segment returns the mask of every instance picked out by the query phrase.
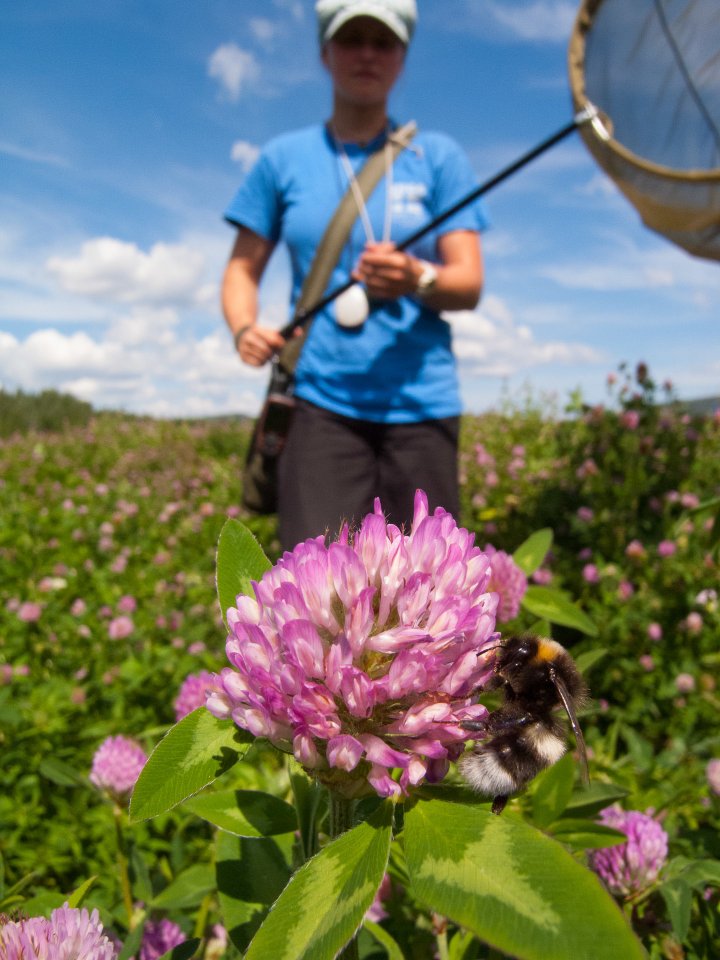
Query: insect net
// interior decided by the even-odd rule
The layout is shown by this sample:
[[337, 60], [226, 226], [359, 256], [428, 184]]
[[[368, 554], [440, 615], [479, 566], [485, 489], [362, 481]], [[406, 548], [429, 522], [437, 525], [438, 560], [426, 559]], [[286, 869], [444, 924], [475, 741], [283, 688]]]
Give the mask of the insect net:
[[636, 208], [645, 224], [695, 255], [720, 260], [720, 0], [582, 0], [569, 45], [570, 86], [576, 111], [600, 111], [594, 121], [580, 125], [581, 136], [594, 158]]

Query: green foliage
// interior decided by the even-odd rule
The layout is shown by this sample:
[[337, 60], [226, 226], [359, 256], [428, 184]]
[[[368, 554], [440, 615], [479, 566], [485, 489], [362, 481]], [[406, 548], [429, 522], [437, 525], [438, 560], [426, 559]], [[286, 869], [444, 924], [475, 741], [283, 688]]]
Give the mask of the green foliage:
[[257, 540], [244, 525], [234, 520], [228, 520], [222, 529], [218, 545], [217, 564], [217, 589], [221, 612], [224, 619], [228, 608], [234, 605], [238, 595], [252, 593], [251, 581], [260, 579], [263, 573], [270, 569], [271, 565]]
[[203, 707], [199, 707], [179, 722], [159, 743], [149, 758], [134, 788], [130, 804], [130, 820], [135, 822], [155, 817], [170, 810], [198, 792], [228, 771], [241, 757], [242, 745], [251, 742], [251, 736], [238, 728], [230, 721], [218, 721]]
[[531, 584], [528, 588], [521, 602], [522, 608], [540, 619], [562, 626], [569, 627], [591, 636], [597, 636], [598, 631], [596, 626], [590, 618], [573, 602], [565, 591]]
[[386, 870], [391, 839], [392, 805], [386, 801], [376, 812], [371, 821], [359, 824], [330, 843], [296, 872], [275, 903], [267, 918], [253, 938], [245, 955], [246, 960], [265, 960], [268, 956], [290, 960], [333, 960], [359, 927], [367, 910], [370, 906]]
[[200, 938], [194, 938], [185, 941], [164, 954], [158, 960], [188, 960], [195, 955], [201, 943]]
[[283, 800], [267, 793], [245, 790], [227, 790], [203, 793], [185, 802], [185, 809], [229, 833], [246, 837], [273, 836], [294, 831], [297, 826], [297, 815], [294, 807]]
[[0, 437], [8, 437], [14, 434], [24, 434], [30, 431], [45, 432], [57, 432], [68, 428], [87, 426], [93, 413], [91, 405], [70, 395], [47, 389], [39, 394], [27, 394], [19, 390], [12, 394], [0, 388]]
[[525, 574], [531, 575], [539, 568], [551, 548], [553, 537], [552, 529], [547, 528], [535, 532], [514, 551], [513, 558], [515, 562]]
[[438, 911], [475, 933], [478, 937], [511, 955], [534, 960], [605, 960], [642, 958], [645, 954], [621, 912], [595, 876], [581, 866], [559, 845], [511, 815], [495, 816], [486, 808], [448, 803], [439, 800], [415, 804], [405, 817], [405, 846], [412, 891], [427, 907]]
[[[651, 888], [618, 903], [652, 958], [714, 959], [719, 940], [720, 801], [707, 782], [706, 764], [720, 754], [718, 677], [720, 498], [720, 418], [689, 417], [668, 395], [662, 405], [646, 370], [613, 384], [609, 406], [589, 408], [579, 399], [564, 418], [531, 402], [463, 422], [463, 524], [513, 557], [531, 581], [518, 616], [502, 632], [541, 631], [568, 646], [587, 677], [593, 698], [580, 717], [591, 759], [591, 786], [579, 789], [572, 755], [539, 776], [499, 819], [455, 784], [421, 792], [389, 825], [367, 800], [358, 805], [346, 855], [336, 861], [328, 832], [327, 792], [270, 749], [200, 711], [175, 725], [174, 699], [187, 674], [224, 666], [224, 612], [278, 554], [275, 518], [236, 519], [247, 422], [167, 423], [88, 411], [0, 394], [0, 561], [4, 574], [0, 594], [0, 911], [48, 912], [66, 900], [101, 910], [103, 921], [123, 939], [125, 956], [137, 956], [144, 923], [168, 915], [189, 937], [173, 960], [201, 955], [216, 921], [230, 929], [230, 960], [249, 947], [259, 956], [283, 955], [291, 915], [308, 915], [296, 955], [328, 955], [355, 930], [385, 871], [391, 884], [382, 921], [367, 922], [356, 943], [360, 957], [498, 958], [503, 950], [517, 956], [561, 956], [541, 939], [556, 915], [569, 945], [582, 919], [629, 937], [627, 924], [584, 866], [589, 851], [618, 843], [618, 833], [596, 822], [599, 811], [617, 801], [628, 809], [653, 810], [670, 836], [671, 859]], [[87, 782], [94, 750], [110, 734], [133, 736], [153, 755], [132, 797], [133, 826]], [[128, 636], [111, 636], [110, 625], [123, 614], [133, 621]], [[124, 858], [131, 903], [127, 912], [118, 865]], [[436, 858], [453, 864], [435, 878], [429, 866]], [[631, 939], [614, 956], [638, 955]], [[524, 877], [533, 897], [517, 896]], [[483, 882], [482, 897], [466, 891]]]

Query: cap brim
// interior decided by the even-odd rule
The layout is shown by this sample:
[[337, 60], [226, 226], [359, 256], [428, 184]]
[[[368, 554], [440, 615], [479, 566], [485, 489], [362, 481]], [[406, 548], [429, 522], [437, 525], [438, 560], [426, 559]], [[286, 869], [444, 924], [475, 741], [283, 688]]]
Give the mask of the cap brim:
[[355, 4], [352, 9], [340, 12], [331, 20], [324, 32], [322, 38], [323, 43], [333, 38], [340, 28], [353, 19], [365, 16], [376, 20], [382, 23], [391, 30], [402, 43], [407, 46], [410, 39], [407, 28], [401, 19], [388, 12], [379, 13], [375, 5], [369, 5], [365, 7], [361, 4]]

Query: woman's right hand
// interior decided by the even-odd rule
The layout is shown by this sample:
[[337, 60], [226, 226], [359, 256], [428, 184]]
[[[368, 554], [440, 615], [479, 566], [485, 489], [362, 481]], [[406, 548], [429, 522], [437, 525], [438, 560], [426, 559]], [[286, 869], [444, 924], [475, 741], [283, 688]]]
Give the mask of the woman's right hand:
[[253, 324], [245, 328], [237, 343], [237, 351], [242, 361], [252, 366], [260, 367], [284, 346], [285, 341], [276, 329]]

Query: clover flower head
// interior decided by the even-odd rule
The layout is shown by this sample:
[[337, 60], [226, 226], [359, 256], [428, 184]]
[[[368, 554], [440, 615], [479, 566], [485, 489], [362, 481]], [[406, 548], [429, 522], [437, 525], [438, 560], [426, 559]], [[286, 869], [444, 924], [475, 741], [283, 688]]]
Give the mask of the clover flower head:
[[476, 464], [482, 468], [486, 466], [495, 468], [496, 464], [495, 457], [487, 451], [483, 444], [479, 443], [475, 445]]
[[108, 938], [99, 919], [98, 911], [94, 910], [90, 915], [86, 909], [70, 908], [67, 903], [52, 912], [50, 918], [34, 917], [0, 924], [0, 959], [5, 960], [114, 960], [117, 950], [115, 943]]
[[618, 583], [618, 596], [620, 600], [624, 601], [630, 598], [635, 593], [635, 589], [632, 583], [623, 579]]
[[720, 758], [713, 758], [708, 763], [706, 767], [706, 775], [709, 787], [713, 793], [720, 796]]
[[39, 621], [42, 615], [42, 606], [36, 602], [27, 601], [21, 604], [20, 605], [17, 611], [17, 615], [20, 620], [27, 623], [33, 623]]
[[689, 693], [694, 691], [696, 687], [696, 683], [694, 675], [684, 672], [677, 675], [675, 679], [675, 686], [679, 693]]
[[211, 934], [207, 941], [204, 956], [205, 960], [217, 960], [225, 954], [228, 944], [228, 933], [225, 927], [221, 924], [215, 924], [212, 929]]
[[699, 605], [707, 608], [711, 613], [717, 608], [718, 595], [716, 590], [712, 588], [707, 588], [700, 591], [695, 598], [695, 603]]
[[484, 718], [487, 708], [474, 702], [474, 693], [492, 674], [493, 655], [483, 655], [496, 643], [495, 622], [498, 596], [488, 590], [490, 558], [473, 544], [473, 538], [442, 507], [429, 514], [426, 495], [418, 490], [409, 534], [384, 520], [379, 500], [352, 537], [346, 526], [336, 541], [327, 546], [321, 536], [297, 545], [254, 585], [255, 598], [241, 595], [227, 613], [229, 632], [225, 650], [231, 665], [221, 671], [219, 689], [209, 695], [207, 707], [217, 718], [231, 717], [236, 724], [290, 752], [325, 784], [348, 797], [376, 791], [381, 796], [400, 795], [422, 780], [440, 780], [461, 752], [468, 735], [461, 723]]
[[166, 918], [156, 920], [150, 920], [145, 925], [139, 955], [140, 960], [156, 960], [173, 948], [184, 942], [187, 938], [181, 928], [175, 923]]
[[665, 539], [660, 542], [657, 547], [657, 552], [660, 557], [665, 558], [674, 555], [677, 551], [677, 544], [673, 541]]
[[531, 577], [534, 584], [541, 585], [549, 585], [553, 579], [553, 571], [546, 567], [540, 567], [534, 571]]
[[499, 595], [497, 618], [499, 622], [506, 622], [515, 618], [519, 613], [521, 601], [527, 589], [528, 584], [526, 575], [509, 554], [490, 545], [486, 545], [484, 551], [490, 558], [490, 568], [491, 574], [488, 589], [495, 592]]
[[640, 420], [640, 415], [638, 411], [634, 410], [628, 410], [621, 413], [620, 420], [621, 424], [626, 428], [630, 430], [635, 430], [639, 426]]
[[601, 822], [626, 834], [627, 841], [619, 845], [594, 851], [591, 855], [591, 865], [614, 895], [627, 896], [645, 889], [656, 880], [668, 855], [668, 836], [658, 822], [649, 814], [636, 811], [625, 811], [615, 805], [600, 812]]
[[131, 618], [125, 614], [121, 614], [111, 620], [108, 626], [108, 635], [110, 639], [115, 640], [124, 639], [131, 635], [134, 629], [134, 624]]
[[633, 539], [626, 545], [625, 552], [626, 556], [634, 558], [644, 558], [646, 555], [646, 550], [643, 544], [638, 539]]
[[372, 903], [366, 912], [365, 919], [376, 923], [378, 923], [389, 915], [382, 904], [392, 896], [392, 882], [389, 874], [385, 873], [383, 879]]
[[134, 613], [137, 608], [137, 600], [131, 595], [123, 595], [118, 602], [118, 610], [126, 614]]
[[217, 687], [217, 681], [215, 675], [207, 671], [201, 671], [200, 673], [188, 675], [181, 685], [174, 703], [176, 721], [180, 720], [197, 708], [205, 705], [208, 693]]
[[94, 754], [89, 780], [100, 790], [108, 793], [117, 800], [124, 799], [132, 790], [147, 760], [147, 756], [142, 748], [134, 741], [121, 735], [106, 738]]

